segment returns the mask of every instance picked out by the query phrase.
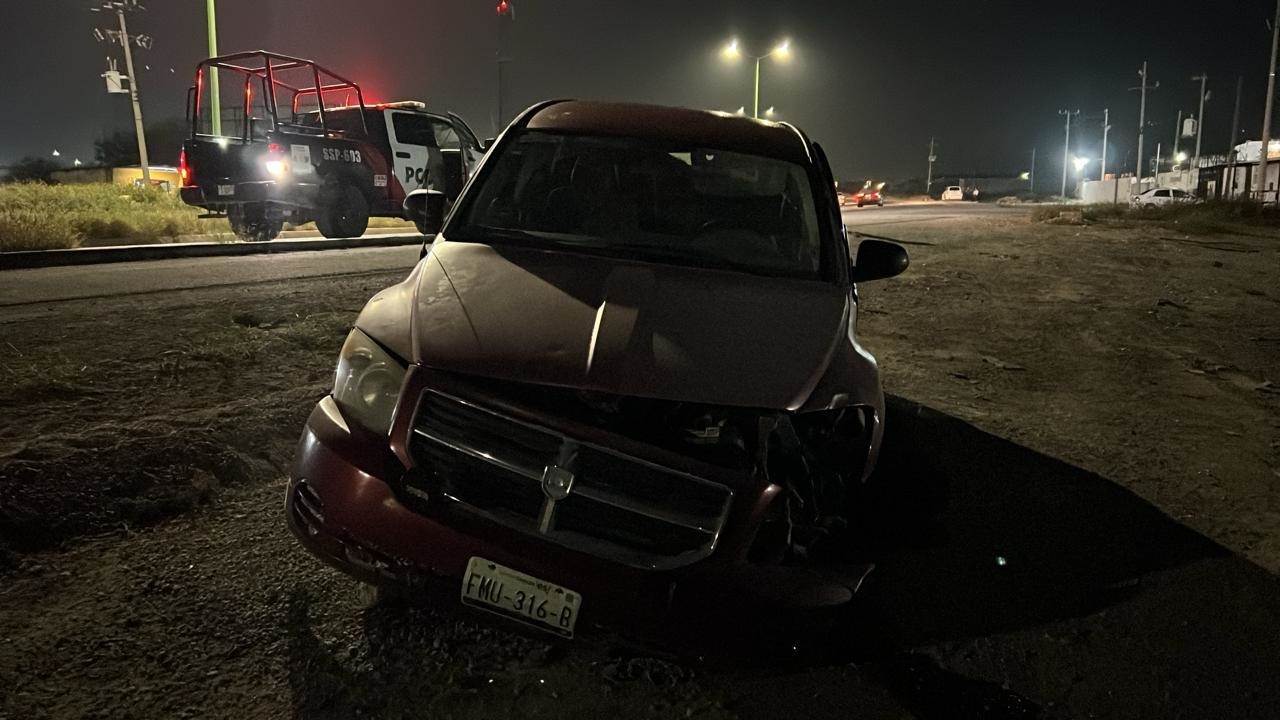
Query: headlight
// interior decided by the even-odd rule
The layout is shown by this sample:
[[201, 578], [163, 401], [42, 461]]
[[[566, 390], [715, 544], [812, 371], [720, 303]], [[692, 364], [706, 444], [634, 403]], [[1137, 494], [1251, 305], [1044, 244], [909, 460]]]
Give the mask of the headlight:
[[268, 173], [278, 179], [282, 178], [288, 173], [289, 167], [287, 162], [283, 160], [266, 160], [265, 167]]
[[381, 435], [389, 434], [395, 408], [407, 370], [398, 360], [387, 353], [360, 330], [354, 329], [349, 335], [341, 351], [332, 394], [339, 407], [351, 418], [367, 429]]

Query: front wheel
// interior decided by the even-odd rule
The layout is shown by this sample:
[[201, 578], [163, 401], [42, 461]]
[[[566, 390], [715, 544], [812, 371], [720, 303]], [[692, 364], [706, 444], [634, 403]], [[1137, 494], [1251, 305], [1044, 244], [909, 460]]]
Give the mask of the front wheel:
[[362, 236], [368, 227], [369, 213], [369, 205], [363, 193], [352, 185], [342, 184], [325, 194], [325, 201], [317, 216], [316, 225], [322, 235], [327, 238], [350, 238]]

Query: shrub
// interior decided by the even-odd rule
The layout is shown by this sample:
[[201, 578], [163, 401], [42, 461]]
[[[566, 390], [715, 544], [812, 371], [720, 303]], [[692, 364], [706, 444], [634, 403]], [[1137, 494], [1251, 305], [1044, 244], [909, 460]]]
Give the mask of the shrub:
[[77, 229], [65, 218], [47, 215], [26, 209], [11, 211], [0, 209], [0, 251], [42, 250], [72, 248], [79, 244], [81, 236]]

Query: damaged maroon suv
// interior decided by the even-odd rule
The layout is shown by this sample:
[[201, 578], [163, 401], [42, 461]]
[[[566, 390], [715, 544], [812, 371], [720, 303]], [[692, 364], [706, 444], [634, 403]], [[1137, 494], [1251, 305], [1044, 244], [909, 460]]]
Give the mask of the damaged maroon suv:
[[565, 637], [596, 623], [641, 627], [686, 613], [714, 615], [727, 608], [822, 608], [849, 602], [864, 572], [815, 572], [813, 546], [840, 526], [852, 496], [873, 469], [884, 426], [884, 401], [875, 360], [856, 341], [857, 283], [895, 275], [907, 268], [907, 253], [895, 243], [863, 238], [852, 261], [830, 170], [821, 148], [792, 126], [711, 112], [637, 105], [558, 101], [531, 107], [504, 132], [444, 220], [444, 192], [418, 190], [406, 202], [407, 213], [438, 234], [406, 280], [379, 293], [365, 306], [340, 353], [334, 388], [313, 410], [302, 437], [287, 494], [288, 525], [310, 552], [364, 582], [402, 588], [451, 586], [462, 602]]

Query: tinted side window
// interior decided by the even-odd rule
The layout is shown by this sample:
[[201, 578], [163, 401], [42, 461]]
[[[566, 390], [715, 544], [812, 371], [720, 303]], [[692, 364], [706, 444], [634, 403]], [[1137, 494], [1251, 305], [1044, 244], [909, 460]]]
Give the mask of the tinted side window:
[[1169, 197], [1169, 190], [1159, 190], [1155, 192], [1155, 197]]
[[429, 119], [423, 116], [410, 113], [396, 112], [391, 115], [397, 142], [401, 143], [428, 146], [435, 146], [434, 136]]
[[430, 122], [433, 131], [436, 144], [438, 147], [448, 149], [457, 149], [463, 146], [456, 130], [450, 122], [443, 120], [432, 118]]

